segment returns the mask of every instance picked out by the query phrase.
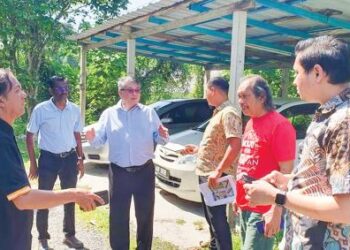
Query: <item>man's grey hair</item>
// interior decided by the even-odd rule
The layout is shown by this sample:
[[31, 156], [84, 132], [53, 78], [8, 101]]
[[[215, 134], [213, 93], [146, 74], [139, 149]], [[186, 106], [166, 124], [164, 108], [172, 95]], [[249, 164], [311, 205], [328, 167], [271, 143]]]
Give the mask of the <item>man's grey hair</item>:
[[125, 76], [127, 77], [121, 77], [118, 81], [118, 88], [119, 90], [124, 88], [127, 84], [128, 83], [133, 83], [139, 85], [141, 84], [135, 79], [136, 78], [130, 76]]
[[6, 96], [8, 93], [12, 88], [14, 83], [11, 81], [10, 77], [16, 78], [15, 77], [11, 71], [12, 70], [8, 69], [0, 68], [0, 96]]

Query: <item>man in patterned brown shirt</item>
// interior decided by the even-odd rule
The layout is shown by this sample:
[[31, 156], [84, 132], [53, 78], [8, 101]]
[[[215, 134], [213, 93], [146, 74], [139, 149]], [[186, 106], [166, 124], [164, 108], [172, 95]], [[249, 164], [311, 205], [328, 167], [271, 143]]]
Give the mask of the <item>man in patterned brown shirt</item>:
[[[233, 174], [235, 170], [237, 157], [239, 153], [241, 144], [242, 124], [240, 116], [229, 101], [228, 96], [229, 84], [223, 77], [217, 77], [209, 80], [206, 87], [206, 92], [208, 104], [215, 107], [213, 115], [205, 131], [199, 148], [194, 145], [187, 145], [182, 153], [186, 154], [198, 152], [197, 165], [196, 173], [199, 177], [199, 183], [208, 182], [209, 187], [216, 187], [218, 178], [224, 175]], [[202, 202], [206, 219], [209, 225], [210, 232], [211, 236], [210, 249], [232, 250], [231, 235], [226, 215], [226, 205], [212, 206], [214, 207], [207, 206], [202, 195]]]
[[[289, 209], [289, 220], [284, 238], [284, 249], [322, 249], [331, 250], [350, 249], [350, 113], [350, 47], [343, 41], [330, 36], [323, 36], [299, 42], [296, 47], [296, 57], [294, 65], [296, 76], [294, 82], [301, 98], [307, 101], [320, 103], [321, 105], [307, 131], [300, 163], [289, 177], [275, 171], [263, 181], [259, 181], [252, 184], [246, 184], [247, 197], [252, 205], [277, 203]], [[267, 182], [272, 183], [279, 188], [274, 187]]]

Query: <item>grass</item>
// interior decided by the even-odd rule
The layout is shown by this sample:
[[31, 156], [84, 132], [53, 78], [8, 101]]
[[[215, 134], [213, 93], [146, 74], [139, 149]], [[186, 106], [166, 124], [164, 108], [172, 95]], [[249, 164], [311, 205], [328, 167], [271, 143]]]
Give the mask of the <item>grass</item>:
[[183, 225], [187, 222], [185, 220], [181, 219], [176, 219], [176, 224], [181, 225]]
[[[76, 215], [78, 220], [83, 222], [89, 229], [100, 231], [104, 237], [105, 236], [107, 240], [109, 236], [109, 206], [102, 206], [91, 212], [84, 212], [77, 208], [76, 211]], [[154, 237], [153, 242], [152, 249], [159, 250], [178, 250], [179, 248], [170, 242], [164, 241], [157, 237]], [[136, 249], [136, 240], [135, 233], [131, 233], [130, 238], [130, 249]]]
[[84, 212], [80, 210], [77, 205], [76, 210], [76, 215], [78, 219], [83, 221], [86, 225], [88, 228], [92, 229], [97, 230], [107, 237], [109, 233], [109, 207], [103, 206], [98, 207], [97, 209], [91, 212]]
[[195, 227], [196, 230], [203, 230], [204, 228], [204, 222], [200, 220], [196, 221], [193, 222], [193, 223]]
[[[232, 239], [233, 249], [237, 249], [237, 250], [241, 249], [241, 242], [240, 235], [237, 233], [233, 233], [232, 235]], [[273, 248], [274, 250], [278, 250], [278, 245], [281, 240], [282, 240], [283, 234], [282, 232], [279, 232], [275, 237], [274, 247]]]

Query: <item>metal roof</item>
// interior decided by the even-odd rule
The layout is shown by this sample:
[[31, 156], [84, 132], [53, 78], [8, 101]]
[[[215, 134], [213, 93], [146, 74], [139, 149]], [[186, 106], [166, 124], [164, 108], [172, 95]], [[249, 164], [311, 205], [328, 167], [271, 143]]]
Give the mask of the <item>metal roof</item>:
[[[126, 52], [126, 38], [136, 38], [136, 54], [204, 65], [211, 67], [227, 68], [230, 64], [232, 20], [232, 9], [235, 4], [248, 5], [251, 1], [223, 0], [162, 0], [109, 21], [79, 34], [70, 36], [69, 40], [75, 40], [91, 49], [96, 48], [107, 48]], [[255, 0], [253, 5], [248, 11], [245, 62], [247, 66], [271, 67], [287, 65], [290, 67], [293, 56], [293, 47], [299, 40], [320, 35], [334, 35], [350, 41], [350, 0], [285, 0], [281, 1], [273, 0]]]

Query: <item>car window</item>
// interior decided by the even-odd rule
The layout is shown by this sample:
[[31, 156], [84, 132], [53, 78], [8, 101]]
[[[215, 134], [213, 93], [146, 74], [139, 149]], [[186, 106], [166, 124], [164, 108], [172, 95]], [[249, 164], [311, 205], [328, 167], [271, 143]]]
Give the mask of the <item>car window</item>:
[[213, 110], [206, 102], [202, 102], [204, 103], [196, 103], [195, 108], [195, 112], [193, 117], [193, 121], [196, 122], [202, 122], [207, 120], [212, 116]]
[[172, 103], [170, 101], [162, 100], [164, 101], [159, 101], [151, 104], [148, 106], [152, 108], [157, 112], [162, 108]]
[[297, 139], [303, 139], [306, 135], [306, 131], [312, 119], [315, 112], [319, 105], [317, 104], [302, 104], [294, 106], [293, 106], [286, 109], [281, 112], [281, 114], [287, 118], [291, 122], [294, 127], [296, 131], [296, 135]]
[[161, 119], [166, 118], [170, 118], [172, 122], [169, 122], [169, 124], [176, 123], [191, 123], [202, 122], [211, 117], [212, 111], [206, 103], [202, 103], [198, 102], [199, 103], [187, 103], [179, 106], [162, 115]]

